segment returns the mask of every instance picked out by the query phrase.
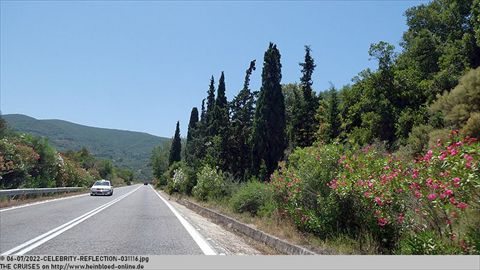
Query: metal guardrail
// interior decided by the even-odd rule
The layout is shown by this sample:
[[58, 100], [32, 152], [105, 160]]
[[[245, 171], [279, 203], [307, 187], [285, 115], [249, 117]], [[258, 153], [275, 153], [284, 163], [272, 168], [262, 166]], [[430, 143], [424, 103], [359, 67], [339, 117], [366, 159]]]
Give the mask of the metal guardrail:
[[0, 197], [7, 197], [20, 195], [39, 194], [54, 193], [65, 192], [69, 192], [81, 190], [86, 188], [80, 187], [59, 187], [57, 188], [36, 188], [16, 189], [12, 189], [0, 190]]

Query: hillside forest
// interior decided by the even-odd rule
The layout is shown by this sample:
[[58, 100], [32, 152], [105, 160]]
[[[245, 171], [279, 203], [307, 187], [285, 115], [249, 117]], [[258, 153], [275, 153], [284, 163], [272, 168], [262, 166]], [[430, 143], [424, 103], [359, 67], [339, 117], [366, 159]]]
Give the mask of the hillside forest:
[[125, 185], [130, 185], [134, 179], [134, 175], [132, 171], [127, 169], [117, 167], [113, 165], [111, 160], [105, 159], [97, 159], [85, 147], [77, 151], [71, 150], [60, 152], [50, 144], [47, 138], [35, 136], [29, 134], [21, 133], [11, 130], [7, 125], [6, 121], [0, 115], [0, 189], [31, 188], [62, 187], [90, 187], [97, 179], [106, 179], [110, 180], [114, 186]]

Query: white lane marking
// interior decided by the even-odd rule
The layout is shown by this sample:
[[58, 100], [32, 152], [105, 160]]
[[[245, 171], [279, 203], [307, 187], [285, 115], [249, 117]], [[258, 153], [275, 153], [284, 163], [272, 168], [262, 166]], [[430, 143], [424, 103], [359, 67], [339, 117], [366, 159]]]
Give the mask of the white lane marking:
[[[15, 206], [3, 209], [0, 209], [0, 212], [4, 212], [6, 211], [13, 210], [26, 207], [38, 205], [46, 203], [64, 200], [81, 197], [89, 195], [89, 193], [85, 193], [87, 194], [83, 194], [65, 197], [61, 198], [53, 199], [31, 203], [19, 205], [20, 206]], [[121, 187], [115, 188], [115, 190], [127, 187], [128, 186], [123, 186]]]
[[197, 244], [205, 255], [217, 255], [217, 254], [204, 238], [198, 233], [193, 226], [184, 219], [170, 203], [166, 200], [150, 185], [151, 188], [160, 199], [164, 202], [177, 218], [181, 223]]
[[102, 211], [112, 205], [123, 199], [137, 190], [142, 186], [138, 186], [137, 188], [115, 199], [92, 210], [76, 218], [45, 233], [26, 242], [3, 253], [1, 255], [5, 256], [17, 252], [13, 255], [22, 255], [48, 241], [79, 224], [85, 220]]

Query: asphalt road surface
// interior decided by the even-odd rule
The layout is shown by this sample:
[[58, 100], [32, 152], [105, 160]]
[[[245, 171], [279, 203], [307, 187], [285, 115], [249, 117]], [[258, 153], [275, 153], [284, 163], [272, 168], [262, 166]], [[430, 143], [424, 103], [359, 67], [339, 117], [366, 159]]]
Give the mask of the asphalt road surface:
[[93, 196], [85, 195], [28, 206], [0, 210], [0, 255], [46, 254], [69, 254], [73, 255], [98, 254], [107, 254], [118, 255], [125, 254], [166, 255], [213, 255], [217, 253], [194, 228], [178, 214], [178, 212], [149, 185], [136, 185], [114, 189], [114, 196]]

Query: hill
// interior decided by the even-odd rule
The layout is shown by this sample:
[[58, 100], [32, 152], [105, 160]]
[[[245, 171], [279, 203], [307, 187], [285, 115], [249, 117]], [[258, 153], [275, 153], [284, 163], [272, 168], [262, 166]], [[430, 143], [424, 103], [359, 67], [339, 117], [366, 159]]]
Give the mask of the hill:
[[169, 138], [158, 137], [147, 133], [92, 127], [73, 123], [61, 120], [39, 120], [25, 115], [17, 114], [8, 114], [2, 116], [7, 122], [9, 127], [17, 131], [48, 138], [52, 145], [56, 147], [58, 151], [78, 150], [85, 146], [96, 158], [111, 159], [117, 167], [121, 167], [128, 168], [134, 171], [137, 177], [143, 179], [150, 179], [152, 176], [151, 168], [148, 166], [152, 148], [170, 140]]

